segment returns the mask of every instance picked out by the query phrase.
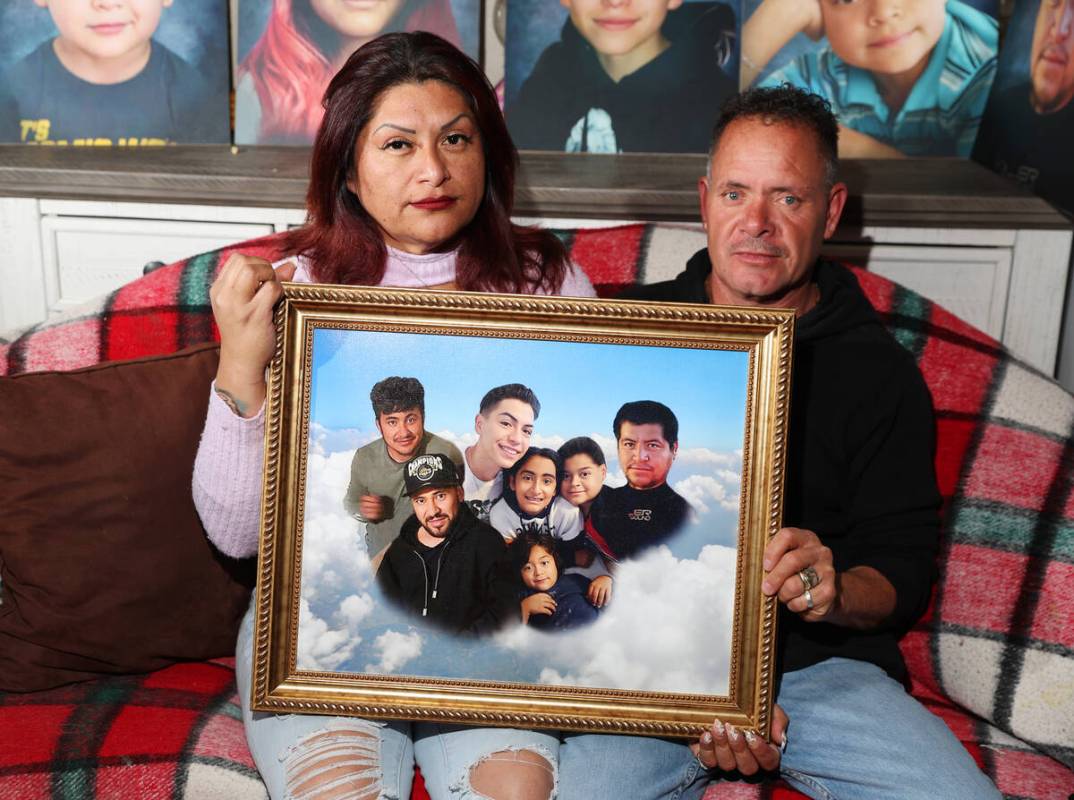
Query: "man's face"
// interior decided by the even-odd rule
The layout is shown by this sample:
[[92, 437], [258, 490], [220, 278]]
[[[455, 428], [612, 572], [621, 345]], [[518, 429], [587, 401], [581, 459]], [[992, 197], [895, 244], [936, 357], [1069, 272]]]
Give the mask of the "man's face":
[[1031, 102], [1037, 113], [1044, 114], [1058, 111], [1069, 103], [1074, 95], [1074, 0], [1041, 0], [1035, 27], [1030, 57]]
[[625, 420], [621, 425], [617, 444], [619, 461], [626, 475], [629, 485], [638, 489], [646, 489], [655, 488], [665, 483], [677, 451], [677, 443], [671, 446], [665, 438], [662, 425], [658, 423], [635, 424]]
[[502, 468], [508, 468], [514, 465], [529, 447], [535, 418], [533, 409], [529, 404], [517, 399], [509, 398], [501, 401], [489, 409], [487, 415], [478, 414], [475, 419], [475, 429], [479, 439], [475, 446], [482, 454]]
[[820, 0], [821, 10], [825, 34], [835, 54], [852, 66], [880, 74], [900, 74], [914, 69], [923, 70], [943, 31], [946, 21], [944, 0], [826, 0]]
[[708, 249], [713, 267], [709, 284], [710, 301], [717, 304], [795, 306], [810, 296], [809, 280], [823, 240], [834, 232], [846, 197], [846, 186], [840, 183], [826, 189], [825, 163], [813, 132], [803, 127], [777, 122], [768, 125], [758, 118], [740, 118], [725, 128], [711, 162], [711, 176], [699, 181], [702, 217], [707, 231]]
[[411, 496], [412, 507], [420, 525], [431, 536], [441, 539], [447, 536], [457, 516], [463, 494], [461, 487], [442, 487], [428, 489]]
[[163, 8], [170, 6], [173, 0], [35, 0], [36, 5], [49, 10], [62, 42], [78, 50], [83, 56], [98, 59], [120, 58], [146, 46], [159, 24]]
[[383, 438], [390, 457], [398, 463], [404, 463], [414, 456], [424, 434], [423, 414], [418, 408], [380, 414], [375, 422]]
[[638, 49], [646, 50], [654, 43], [660, 43], [661, 28], [669, 10], [674, 10], [682, 4], [682, 0], [560, 0], [562, 5], [569, 10], [572, 22], [577, 30], [598, 53], [604, 55], [622, 56]]

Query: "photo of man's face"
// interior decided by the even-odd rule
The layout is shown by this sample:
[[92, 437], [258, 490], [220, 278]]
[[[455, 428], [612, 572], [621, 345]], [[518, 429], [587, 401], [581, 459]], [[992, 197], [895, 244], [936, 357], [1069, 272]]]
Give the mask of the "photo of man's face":
[[447, 536], [458, 513], [459, 505], [462, 499], [462, 490], [457, 487], [438, 487], [428, 489], [411, 497], [413, 509], [419, 523], [429, 535], [439, 539]]
[[424, 421], [422, 412], [417, 407], [389, 413], [379, 414], [375, 424], [383, 437], [387, 449], [392, 459], [399, 463], [406, 461], [414, 455], [424, 435]]
[[1074, 96], [1074, 0], [1041, 0], [1035, 26], [1030, 57], [1031, 102], [1037, 114], [1047, 114], [1055, 112], [1067, 105]]
[[669, 444], [665, 437], [662, 425], [658, 423], [635, 424], [625, 420], [621, 427], [618, 440], [618, 457], [630, 486], [639, 489], [655, 488], [665, 483], [677, 451], [677, 443], [673, 445]]

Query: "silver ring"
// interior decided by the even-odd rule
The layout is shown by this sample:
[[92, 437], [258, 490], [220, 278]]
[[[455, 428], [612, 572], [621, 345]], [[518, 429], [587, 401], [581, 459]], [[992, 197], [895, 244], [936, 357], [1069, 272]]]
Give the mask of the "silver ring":
[[813, 610], [814, 604], [810, 589], [807, 588], [803, 595], [806, 601], [806, 606], [807, 610]]
[[816, 571], [812, 566], [809, 566], [798, 572], [798, 575], [803, 584], [804, 590], [809, 590], [816, 587], [821, 581], [820, 577]]

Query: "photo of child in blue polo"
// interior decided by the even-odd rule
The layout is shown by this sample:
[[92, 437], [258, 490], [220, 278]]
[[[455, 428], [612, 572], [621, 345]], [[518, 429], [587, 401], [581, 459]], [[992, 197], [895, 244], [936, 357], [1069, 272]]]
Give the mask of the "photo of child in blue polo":
[[777, 86], [787, 82], [827, 98], [840, 123], [839, 156], [846, 158], [917, 156], [970, 156], [995, 74], [998, 39], [996, 0], [747, 0], [747, 17], [742, 36], [742, 85]]
[[0, 80], [8, 95], [0, 101], [0, 135], [6, 141], [37, 145], [78, 146], [157, 146], [178, 143], [227, 143], [230, 139], [227, 45], [227, 3], [222, 0], [9, 0], [0, 14]]
[[1019, 0], [1008, 23], [995, 86], [991, 95], [973, 156], [976, 161], [1031, 188], [1035, 193], [1069, 213], [1074, 213], [1074, 160], [1070, 156], [1074, 138], [1074, 0]]
[[511, 543], [510, 548], [514, 566], [520, 576], [522, 587], [519, 591], [522, 623], [540, 629], [564, 630], [590, 624], [597, 619], [599, 611], [586, 597], [590, 581], [580, 574], [563, 572], [556, 541], [550, 534], [538, 528], [523, 530]]
[[725, 98], [737, 91], [737, 16], [731, 4], [677, 0], [560, 0], [562, 9], [542, 0], [513, 0], [508, 11], [505, 56], [505, 114], [516, 145], [521, 149], [607, 153], [630, 152], [706, 152], [717, 111]]

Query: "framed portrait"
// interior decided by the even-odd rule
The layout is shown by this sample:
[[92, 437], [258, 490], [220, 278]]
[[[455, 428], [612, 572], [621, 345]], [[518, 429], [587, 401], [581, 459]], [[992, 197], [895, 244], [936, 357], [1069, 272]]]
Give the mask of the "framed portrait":
[[307, 0], [238, 0], [235, 94], [235, 144], [311, 146], [324, 111], [320, 103], [330, 80], [358, 46], [384, 33], [399, 31], [428, 31], [446, 39], [474, 59], [480, 58], [480, 0], [387, 0], [381, 3], [312, 3]]
[[1074, 72], [1064, 67], [1074, 54], [1069, 30], [1074, 18], [1074, 9], [1069, 2], [1056, 3], [1045, 0], [1020, 0], [1014, 6], [1006, 27], [1004, 41], [999, 57], [995, 81], [981, 125], [973, 155], [976, 161], [1024, 185], [1068, 214], [1074, 213], [1074, 161], [1069, 156], [1069, 144], [1074, 137]]
[[150, 3], [131, 20], [112, 6], [64, 2], [26, 2], [0, 3], [0, 142], [55, 146], [99, 146], [136, 147], [231, 142], [228, 0], [190, 0]]
[[827, 99], [841, 126], [840, 154], [843, 158], [953, 156], [969, 158], [995, 73], [999, 45], [998, 0], [924, 0], [912, 12], [876, 13], [871, 4], [806, 1], [786, 5], [779, 0], [743, 0], [743, 25], [740, 86], [776, 87], [786, 82]]
[[654, 4], [651, 14], [641, 18], [619, 7], [598, 15], [582, 0], [552, 4], [541, 0], [511, 0], [507, 8], [505, 54], [504, 110], [512, 138], [519, 149], [604, 153], [637, 152], [704, 153], [708, 148], [721, 104], [738, 90], [740, 20], [738, 0], [688, 0]]
[[252, 705], [257, 710], [669, 736], [695, 737], [716, 718], [769, 735], [777, 602], [761, 593], [763, 547], [780, 526], [794, 317], [788, 310], [393, 289], [287, 284], [277, 315], [277, 354], [270, 371]]

